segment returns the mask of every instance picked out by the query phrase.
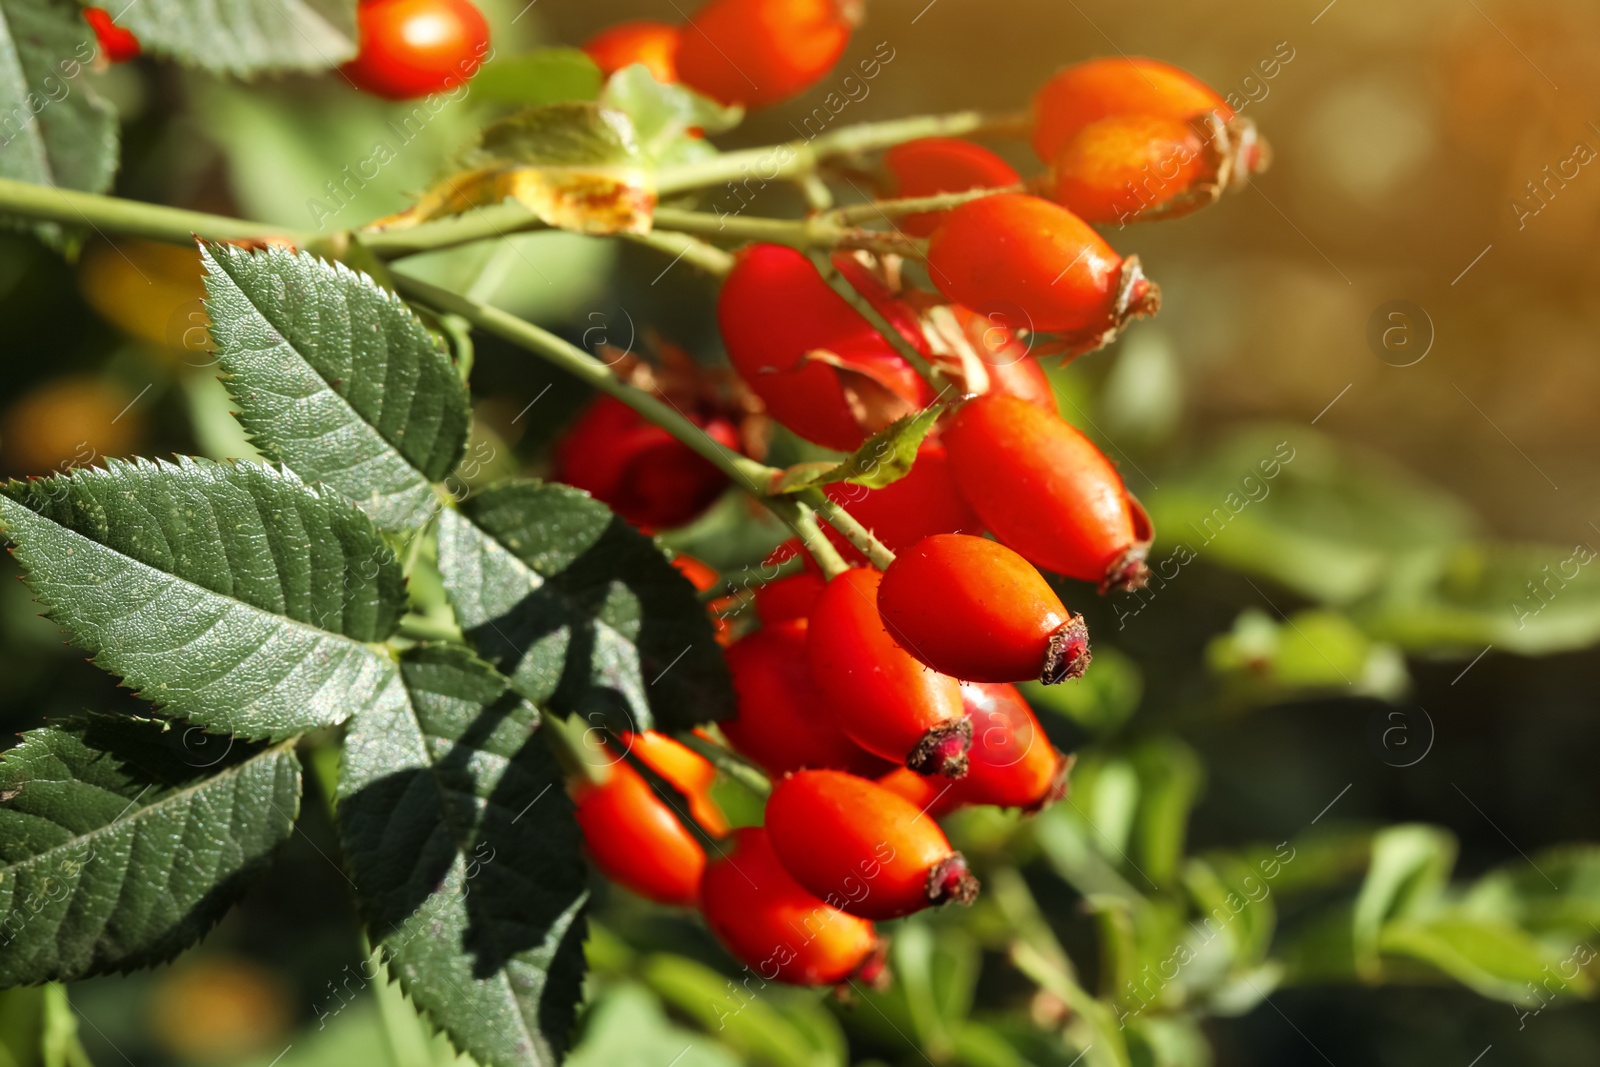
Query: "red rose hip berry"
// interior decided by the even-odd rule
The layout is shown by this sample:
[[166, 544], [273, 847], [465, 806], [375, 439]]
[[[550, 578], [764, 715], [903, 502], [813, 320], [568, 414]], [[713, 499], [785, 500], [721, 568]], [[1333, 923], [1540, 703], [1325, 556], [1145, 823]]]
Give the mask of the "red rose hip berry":
[[1002, 396], [980, 396], [960, 406], [942, 435], [958, 487], [996, 539], [1041, 569], [1100, 584], [1101, 592], [1140, 587], [1149, 577], [1144, 561], [1152, 537], [1148, 516], [1128, 492], [1113, 465], [1081, 432], [1060, 418], [1020, 399]]
[[733, 956], [763, 978], [808, 986], [837, 984], [855, 976], [871, 982], [881, 968], [879, 941], [870, 921], [841, 911], [809, 892], [786, 871], [771, 846], [766, 831], [758, 826], [736, 831], [731, 852], [707, 865], [701, 882], [701, 911], [714, 935]]
[[600, 32], [583, 45], [583, 50], [608, 77], [617, 71], [634, 64], [643, 64], [654, 79], [663, 84], [674, 84], [677, 80], [675, 60], [682, 35], [678, 27], [654, 20], [639, 19], [618, 23]]
[[1105, 223], [1174, 216], [1213, 201], [1219, 192], [1216, 162], [1208, 158], [1201, 134], [1186, 120], [1160, 116], [1128, 115], [1108, 117], [1085, 127], [1067, 141], [1053, 163], [1053, 199], [1087, 221]]
[[766, 827], [772, 846], [786, 870], [811, 893], [852, 914], [871, 919], [890, 919], [953, 900], [970, 905], [980, 888], [960, 852], [955, 852], [937, 822], [909, 801], [874, 782], [837, 771], [802, 771], [778, 782], [766, 804]]
[[1079, 217], [1055, 203], [1025, 194], [1000, 193], [952, 208], [931, 238], [928, 255], [929, 274], [948, 299], [973, 308], [1015, 306], [1031, 330], [1064, 334], [1090, 348], [1106, 342], [1133, 317], [1151, 315], [1159, 308], [1159, 288], [1145, 278], [1136, 256], [1122, 257]]
[[1183, 119], [1213, 111], [1223, 123], [1234, 116], [1222, 97], [1198, 79], [1177, 67], [1148, 58], [1104, 57], [1079, 63], [1060, 70], [1037, 91], [1033, 104], [1033, 145], [1041, 160], [1052, 164], [1067, 141], [1087, 125], [1113, 115], [1149, 115]]
[[840, 769], [867, 775], [882, 773], [888, 766], [884, 760], [867, 752], [845, 734], [828, 710], [825, 699], [813, 683], [806, 655], [806, 622], [802, 620], [767, 624], [765, 628], [740, 639], [727, 649], [726, 657], [737, 700], [736, 716], [718, 725], [735, 749], [775, 775], [809, 767]]
[[918, 773], [958, 777], [965, 772], [971, 725], [964, 715], [958, 681], [927, 667], [897, 643], [886, 630], [876, 604], [880, 573], [857, 567], [832, 578], [815, 605], [808, 628], [807, 650], [812, 676], [844, 733], [867, 751], [894, 762], [902, 762]]
[[[1012, 167], [996, 154], [974, 143], [956, 138], [931, 137], [904, 143], [887, 149], [883, 162], [891, 180], [891, 194], [897, 197], [911, 198], [989, 188], [1002, 188], [1020, 184], [1022, 179]], [[899, 222], [898, 227], [911, 236], [923, 237], [932, 233], [943, 216], [943, 212], [927, 212], [905, 216]]]
[[453, 89], [473, 77], [489, 50], [489, 27], [481, 12], [468, 0], [362, 0], [357, 9], [360, 44], [357, 56], [339, 69], [359, 90], [390, 99], [404, 100]]
[[124, 62], [138, 57], [141, 53], [141, 45], [136, 35], [127, 29], [114, 23], [108, 11], [95, 7], [85, 7], [83, 11], [84, 18], [93, 30], [99, 46], [108, 62], [113, 63]]
[[1069, 611], [1036, 568], [1018, 553], [992, 540], [963, 534], [933, 535], [900, 552], [884, 573], [878, 592], [878, 607], [888, 631], [901, 646], [934, 669], [963, 681], [1010, 682], [1037, 678], [1047, 685], [1082, 676], [1090, 660], [1087, 628], [1082, 618]]
[[943, 804], [978, 804], [1017, 808], [1032, 813], [1065, 796], [1072, 760], [1055, 749], [1019, 691], [1009, 684], [966, 683], [962, 687], [966, 708], [975, 728], [968, 775], [952, 785], [950, 797], [940, 799]]
[[[854, 450], [872, 433], [932, 401], [930, 388], [875, 328], [831, 288], [804, 253], [782, 246], [761, 243], [740, 252], [720, 291], [717, 312], [724, 343], [735, 370], [765, 404], [771, 417], [808, 440], [841, 451]], [[855, 287], [891, 321], [910, 344], [926, 346], [914, 312], [896, 298], [851, 256], [839, 255], [833, 261]]]
[[[553, 479], [583, 489], [618, 513], [626, 521], [647, 530], [668, 529], [686, 524], [704, 512], [728, 487], [728, 477], [698, 453], [612, 396], [601, 396], [578, 419], [556, 446]], [[715, 442], [731, 451], [738, 451], [738, 433], [731, 421], [719, 416], [703, 417], [691, 413], [691, 419]]]
[[794, 96], [817, 82], [837, 63], [860, 16], [860, 0], [709, 0], [684, 27], [675, 63], [681, 83], [726, 105], [738, 104], [750, 108], [765, 107]]

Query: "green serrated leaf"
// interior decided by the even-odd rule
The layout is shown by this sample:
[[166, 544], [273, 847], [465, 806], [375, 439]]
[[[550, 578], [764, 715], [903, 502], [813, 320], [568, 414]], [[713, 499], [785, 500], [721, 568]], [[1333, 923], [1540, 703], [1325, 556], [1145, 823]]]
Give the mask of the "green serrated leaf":
[[1370, 866], [1353, 908], [1352, 933], [1358, 971], [1369, 978], [1379, 975], [1380, 934], [1387, 925], [1404, 920], [1422, 921], [1438, 908], [1456, 857], [1456, 841], [1447, 830], [1421, 824], [1400, 824], [1386, 828], [1373, 836]]
[[533, 107], [570, 102], [593, 101], [599, 96], [604, 79], [598, 67], [590, 57], [579, 48], [541, 48], [516, 56], [500, 57], [483, 68], [473, 79], [471, 91], [474, 98]]
[[215, 72], [246, 76], [262, 72], [330, 69], [354, 57], [358, 49], [354, 0], [139, 0], [113, 10], [119, 24], [133, 31], [144, 51]]
[[1544, 946], [1523, 931], [1500, 921], [1448, 914], [1425, 921], [1391, 923], [1381, 930], [1378, 946], [1386, 954], [1406, 956], [1427, 963], [1485, 996], [1513, 1003], [1538, 1004], [1550, 996], [1588, 996], [1594, 989], [1594, 979], [1574, 965], [1571, 974], [1557, 973], [1568, 960], [1570, 945], [1557, 950]]
[[194, 729], [129, 719], [96, 719], [31, 731], [0, 762], [0, 986], [70, 979], [164, 962], [201, 937], [241, 894], [248, 879], [291, 834], [300, 795], [300, 767], [287, 742], [268, 747], [232, 741], [218, 756], [218, 738], [199, 743]]
[[108, 188], [116, 167], [118, 142], [115, 112], [95, 95], [83, 76], [98, 54], [94, 38], [78, 7], [45, 0], [0, 0], [0, 178], [100, 192]]
[[488, 489], [439, 519], [439, 566], [460, 624], [480, 652], [509, 675], [518, 691], [540, 706], [623, 730], [682, 730], [732, 713], [730, 680], [709, 621], [692, 588], [651, 541], [580, 490], [522, 479]]
[[884, 488], [910, 473], [919, 448], [944, 410], [944, 405], [934, 404], [912, 415], [902, 417], [869, 438], [840, 464], [806, 463], [789, 468], [773, 487], [773, 492], [794, 492], [815, 486], [844, 482], [874, 489]]
[[396, 531], [420, 526], [439, 506], [431, 483], [444, 480], [462, 456], [470, 421], [469, 397], [456, 372], [415, 314], [391, 292], [342, 265], [273, 249], [254, 253], [223, 245], [202, 246], [212, 333], [230, 393], [241, 408], [239, 418], [256, 445], [308, 481], [322, 481], [359, 505], [382, 529]]
[[404, 580], [392, 553], [370, 522], [346, 501], [306, 486], [292, 475], [264, 467], [181, 458], [177, 463], [109, 460], [107, 466], [6, 486], [0, 496], [0, 520], [35, 594], [74, 643], [94, 653], [97, 665], [125, 679], [140, 695], [201, 726], [253, 738], [277, 738], [342, 721], [362, 708], [401, 701], [399, 678], [389, 655], [368, 645], [392, 635], [405, 603]]
[[348, 731], [338, 794], [341, 834], [369, 928], [409, 997], [464, 1051], [485, 1065], [556, 1064], [566, 1049], [583, 981], [586, 885], [579, 833], [558, 762], [539, 735], [540, 711], [511, 691], [507, 680], [463, 648], [426, 645], [407, 652], [401, 664], [408, 700], [358, 715]]

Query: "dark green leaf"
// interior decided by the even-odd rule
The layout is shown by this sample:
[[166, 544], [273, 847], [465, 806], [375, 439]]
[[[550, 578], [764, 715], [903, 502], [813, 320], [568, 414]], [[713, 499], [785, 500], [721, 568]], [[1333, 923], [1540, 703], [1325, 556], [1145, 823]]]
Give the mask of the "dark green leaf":
[[199, 734], [198, 729], [134, 720], [99, 720], [31, 731], [0, 762], [0, 986], [70, 979], [164, 962], [201, 937], [240, 895], [248, 878], [291, 834], [300, 794], [299, 764], [286, 742], [266, 747]]
[[422, 323], [398, 297], [342, 265], [273, 249], [252, 253], [228, 245], [203, 246], [212, 332], [230, 392], [240, 407], [240, 419], [256, 445], [309, 481], [322, 481], [359, 505], [384, 530], [403, 530], [421, 525], [439, 505], [431, 483], [442, 481], [460, 461], [471, 419], [465, 387]]
[[518, 481], [490, 488], [439, 520], [439, 566], [461, 625], [480, 652], [511, 677], [519, 692], [540, 706], [625, 730], [678, 730], [731, 715], [732, 695], [726, 667], [709, 621], [692, 588], [651, 541], [580, 490], [560, 485]]
[[578, 48], [544, 48], [515, 56], [503, 56], [486, 65], [473, 79], [471, 91], [474, 98], [533, 107], [569, 102], [593, 101], [599, 96], [603, 82], [603, 76], [593, 60]]
[[391, 658], [368, 645], [392, 635], [404, 605], [404, 580], [391, 552], [367, 518], [341, 498], [319, 492], [272, 468], [181, 458], [177, 463], [109, 460], [107, 467], [6, 486], [0, 498], [0, 518], [32, 589], [73, 642], [94, 653], [97, 665], [125, 679], [140, 695], [201, 726], [249, 737], [281, 737], [341, 721], [364, 707], [401, 702], [400, 683]]
[[76, 6], [49, 0], [0, 0], [0, 178], [100, 192], [108, 188], [116, 167], [118, 141], [116, 116], [109, 106], [98, 99], [83, 76], [98, 54], [94, 36]]
[[119, 22], [135, 33], [145, 51], [215, 72], [244, 75], [273, 71], [330, 69], [355, 56], [357, 47], [354, 0], [138, 0], [113, 11]]
[[408, 652], [400, 665], [409, 699], [357, 715], [346, 736], [338, 808], [342, 839], [370, 931], [408, 995], [463, 1050], [485, 1065], [556, 1064], [567, 1046], [584, 975], [586, 878], [572, 805], [564, 790], [562, 770], [539, 734], [540, 712], [510, 691], [507, 680], [459, 646], [424, 646]]
[[909, 474], [920, 446], [944, 410], [944, 406], [934, 404], [912, 415], [902, 417], [872, 436], [841, 463], [834, 465], [814, 463], [801, 464], [789, 469], [773, 488], [773, 492], [794, 492], [813, 486], [844, 482], [874, 489], [882, 488]]

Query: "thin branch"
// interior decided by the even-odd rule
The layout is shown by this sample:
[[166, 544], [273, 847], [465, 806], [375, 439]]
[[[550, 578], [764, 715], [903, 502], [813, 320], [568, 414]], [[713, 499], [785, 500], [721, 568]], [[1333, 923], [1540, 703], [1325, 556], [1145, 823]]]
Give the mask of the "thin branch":
[[[895, 559], [894, 553], [871, 532], [845, 510], [830, 499], [821, 489], [812, 488], [796, 494], [858, 550], [862, 552], [873, 566], [881, 570], [886, 569]], [[819, 556], [819, 566], [825, 566]]]

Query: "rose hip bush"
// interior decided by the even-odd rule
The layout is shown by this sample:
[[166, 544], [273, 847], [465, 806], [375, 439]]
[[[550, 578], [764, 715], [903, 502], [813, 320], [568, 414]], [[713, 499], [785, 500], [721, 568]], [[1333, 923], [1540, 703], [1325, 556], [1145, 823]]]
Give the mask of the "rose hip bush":
[[[6, 484], [0, 523], [34, 599], [67, 639], [143, 701], [139, 714], [98, 710], [28, 731], [0, 756], [0, 976], [7, 987], [66, 982], [163, 964], [201, 939], [294, 835], [308, 775], [331, 815], [374, 965], [460, 1053], [486, 1065], [555, 1063], [618, 1038], [609, 1014], [643, 986], [720, 1044], [761, 1063], [834, 1063], [892, 1048], [943, 1063], [1209, 1064], [1203, 1018], [1247, 1012], [1293, 981], [1451, 980], [1514, 1006], [1591, 994], [1589, 970], [1562, 970], [1600, 900], [1555, 894], [1514, 867], [1452, 886], [1449, 835], [1403, 826], [1303, 835], [1188, 855], [1184, 838], [1202, 769], [1174, 731], [1131, 725], [1139, 681], [1095, 599], [1157, 595], [1170, 580], [1162, 530], [1094, 439], [1058, 411], [1049, 373], [1106, 348], [1162, 303], [1136, 252], [1144, 226], [1211, 206], [1269, 164], [1264, 138], [1197, 77], [1152, 59], [1069, 62], [1015, 116], [960, 113], [836, 127], [795, 144], [721, 150], [745, 112], [804, 93], [832, 71], [870, 6], [846, 0], [709, 0], [680, 24], [628, 21], [576, 48], [497, 57], [486, 18], [467, 0], [221, 5], [218, 18], [158, 18], [155, 3], [110, 12], [54, 0], [6, 0], [0, 101], [27, 135], [0, 154], [0, 214], [71, 256], [89, 230], [190, 248], [203, 274], [206, 347], [258, 460], [112, 458]], [[309, 232], [106, 196], [117, 161], [117, 116], [85, 86], [57, 99], [48, 85], [74, 63], [192, 64], [229, 77], [311, 70], [387, 100], [472, 90], [479, 76], [500, 112], [401, 213]], [[644, 356], [557, 334], [408, 262], [423, 254], [542, 230], [628, 244], [706, 282], [727, 365], [652, 339]], [[473, 406], [474, 343], [493, 340], [558, 368], [600, 395], [520, 413], [565, 428], [541, 480], [492, 465]], [[1210, 656], [1286, 693], [1319, 687], [1274, 651], [1302, 628], [1265, 621], [1214, 641]], [[645, 902], [702, 938], [699, 959], [619, 936], [593, 897]], [[1092, 956], [1062, 946], [1062, 916], [1035, 897], [1043, 879], [1095, 918]], [[746, 566], [695, 559], [693, 529], [720, 521], [743, 531]], [[1600, 859], [1576, 846], [1559, 861], [1575, 881]], [[667, 1063], [677, 1038], [659, 1018], [650, 1032]], [[1279, 899], [1295, 900], [1294, 921], [1277, 930]]]

